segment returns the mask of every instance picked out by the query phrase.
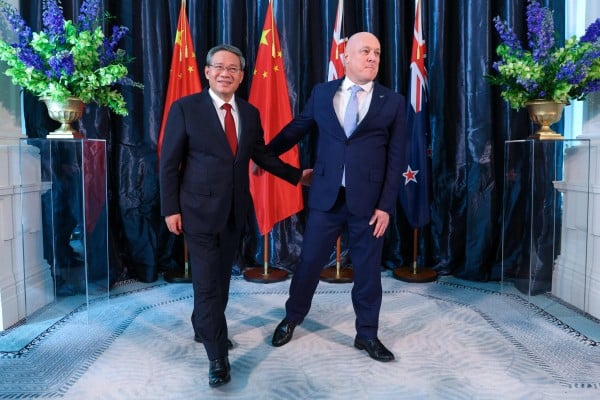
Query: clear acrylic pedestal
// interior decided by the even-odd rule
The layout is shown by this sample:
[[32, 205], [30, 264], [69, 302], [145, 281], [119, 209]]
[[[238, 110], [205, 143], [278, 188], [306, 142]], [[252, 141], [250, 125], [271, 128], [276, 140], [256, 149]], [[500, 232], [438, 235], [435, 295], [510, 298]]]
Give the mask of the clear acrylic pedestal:
[[[553, 291], [553, 286], [555, 264], [568, 250], [569, 264], [580, 271], [583, 285], [587, 274], [587, 238], [588, 232], [590, 139], [535, 140], [525, 140], [505, 141], [503, 210], [502, 219], [502, 272], [501, 285], [503, 291], [518, 290], [531, 302], [532, 296]], [[562, 238], [569, 235], [581, 235], [576, 249], [561, 249]], [[564, 190], [565, 185], [576, 189], [578, 199], [577, 204], [565, 201]], [[577, 217], [573, 218], [565, 211], [567, 207], [577, 208]], [[584, 291], [572, 295], [584, 297]], [[576, 164], [570, 161], [575, 157], [579, 160]]]
[[19, 140], [19, 162], [21, 210], [20, 233], [22, 244], [22, 266], [24, 278], [24, 319], [17, 324], [19, 329], [14, 329], [14, 333], [8, 332], [0, 339], [0, 351], [15, 350], [43, 332], [56, 322], [74, 312], [89, 312], [94, 304], [109, 298], [108, 227], [106, 144], [105, 140], [79, 139], [24, 139]]

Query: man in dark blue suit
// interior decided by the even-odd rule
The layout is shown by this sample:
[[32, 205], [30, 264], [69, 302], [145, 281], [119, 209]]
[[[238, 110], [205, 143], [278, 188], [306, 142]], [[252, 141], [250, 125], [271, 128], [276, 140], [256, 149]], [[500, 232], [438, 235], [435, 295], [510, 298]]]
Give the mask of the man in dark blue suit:
[[356, 334], [354, 346], [367, 351], [371, 357], [379, 361], [391, 361], [395, 357], [378, 339], [379, 314], [382, 300], [381, 267], [383, 236], [396, 205], [402, 174], [402, 147], [407, 139], [405, 130], [404, 97], [373, 81], [378, 73], [381, 52], [379, 40], [370, 33], [361, 32], [352, 36], [347, 43], [344, 59], [346, 74], [344, 78], [315, 86], [301, 114], [288, 124], [266, 147], [279, 155], [289, 149], [315, 127], [318, 131], [316, 154], [308, 202], [309, 210], [302, 248], [301, 262], [293, 276], [286, 305], [286, 316], [276, 328], [272, 340], [273, 346], [282, 346], [291, 340], [294, 329], [307, 315], [318, 283], [321, 269], [327, 263], [330, 252], [343, 228], [347, 224], [349, 249], [354, 269], [354, 282], [352, 300], [356, 316]]
[[169, 231], [178, 235], [183, 232], [188, 248], [194, 294], [194, 306], [192, 321], [196, 340], [203, 343], [209, 359], [209, 385], [215, 388], [230, 381], [230, 367], [228, 357], [229, 340], [225, 312], [227, 304], [232, 265], [249, 209], [252, 205], [249, 189], [248, 167], [250, 158], [259, 166], [293, 184], [298, 184], [302, 175], [300, 170], [283, 162], [266, 149], [258, 110], [235, 94], [244, 76], [245, 60], [240, 50], [230, 45], [219, 45], [208, 51], [205, 75], [209, 83], [209, 89], [180, 99], [172, 104], [168, 116], [160, 160], [161, 207]]

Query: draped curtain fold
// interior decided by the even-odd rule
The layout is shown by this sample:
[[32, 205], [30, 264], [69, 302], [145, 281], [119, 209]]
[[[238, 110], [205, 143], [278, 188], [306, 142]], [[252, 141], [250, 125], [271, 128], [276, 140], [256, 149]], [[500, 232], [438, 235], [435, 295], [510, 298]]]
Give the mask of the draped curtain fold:
[[[435, 268], [438, 272], [473, 280], [499, 279], [501, 230], [504, 140], [528, 137], [532, 128], [524, 111], [514, 112], [500, 98], [498, 89], [490, 87], [484, 79], [496, 57], [495, 48], [499, 41], [491, 19], [497, 15], [509, 22], [522, 40], [526, 40], [525, 0], [423, 0], [423, 26], [426, 43], [429, 81], [433, 198], [431, 206], [432, 221], [420, 231], [419, 264]], [[131, 77], [145, 85], [144, 89], [122, 88], [131, 113], [126, 117], [118, 117], [92, 105], [87, 107], [81, 128], [87, 136], [107, 139], [109, 152], [109, 186], [112, 275], [113, 280], [128, 274], [147, 281], [155, 280], [160, 269], [174, 268], [183, 263], [181, 240], [166, 232], [159, 208], [156, 146], [163, 110], [180, 0], [134, 0], [130, 1], [102, 0], [102, 9], [116, 17], [108, 22], [127, 26], [130, 30], [123, 45], [134, 58], [130, 66]], [[325, 81], [337, 0], [297, 1], [272, 0], [281, 41], [293, 114], [299, 113], [314, 84]], [[208, 87], [204, 74], [205, 56], [210, 47], [223, 42], [239, 46], [247, 60], [246, 75], [237, 95], [247, 99], [268, 0], [187, 0], [187, 11], [203, 87]], [[378, 81], [406, 95], [413, 27], [414, 0], [345, 0], [343, 34], [347, 36], [362, 30], [372, 31], [380, 38], [383, 50]], [[273, 251], [271, 261], [277, 266], [293, 270], [299, 256], [304, 216], [300, 214], [277, 225], [270, 240]], [[398, 211], [386, 235], [383, 265], [391, 268], [412, 262], [412, 233], [398, 202]], [[27, 136], [43, 137], [53, 124], [46, 116], [44, 105], [28, 95], [25, 104]], [[262, 264], [262, 240], [258, 240], [255, 224], [251, 219], [238, 262], [240, 268]], [[41, 27], [41, 0], [21, 0], [21, 12], [35, 31]], [[564, 36], [564, 0], [542, 0], [542, 5], [552, 8], [561, 40]], [[301, 165], [306, 168], [312, 165], [314, 137], [311, 133], [301, 144]], [[76, 17], [82, 0], [62, 1], [66, 17]], [[519, 253], [519, 243], [504, 251]]]

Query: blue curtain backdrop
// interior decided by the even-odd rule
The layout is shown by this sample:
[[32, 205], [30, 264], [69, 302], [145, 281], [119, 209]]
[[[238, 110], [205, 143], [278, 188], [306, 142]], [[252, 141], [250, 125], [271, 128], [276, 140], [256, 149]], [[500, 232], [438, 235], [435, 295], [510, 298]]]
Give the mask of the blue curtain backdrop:
[[[526, 0], [423, 0], [423, 28], [428, 50], [427, 63], [429, 76], [433, 198], [431, 206], [432, 221], [420, 231], [419, 264], [469, 280], [500, 279], [500, 257], [503, 173], [503, 145], [505, 140], [526, 138], [533, 129], [525, 113], [512, 111], [500, 98], [498, 89], [490, 87], [484, 79], [496, 57], [494, 52], [499, 40], [491, 19], [497, 15], [510, 23], [524, 41]], [[160, 215], [156, 146], [163, 110], [180, 0], [102, 0], [102, 8], [117, 18], [110, 22], [131, 28], [123, 46], [135, 59], [130, 67], [132, 78], [145, 84], [144, 90], [123, 88], [131, 113], [122, 119], [94, 106], [87, 106], [82, 128], [87, 136], [107, 139], [109, 152], [109, 185], [112, 282], [131, 275], [150, 282], [163, 270], [182, 267], [182, 242], [167, 233]], [[337, 0], [273, 0], [273, 6], [281, 40], [293, 113], [300, 111], [314, 84], [325, 81]], [[187, 10], [200, 70], [204, 68], [206, 51], [222, 41], [238, 46], [246, 55], [248, 67], [239, 94], [246, 99], [268, 0], [187, 0]], [[343, 34], [348, 35], [365, 29], [380, 37], [383, 53], [378, 81], [406, 95], [414, 15], [414, 0], [345, 0]], [[272, 265], [294, 270], [302, 235], [303, 214], [279, 224], [271, 239], [273, 250]], [[399, 205], [394, 223], [386, 234], [386, 249], [382, 265], [392, 268], [412, 262], [412, 232]], [[52, 126], [41, 103], [28, 95], [25, 106], [27, 133], [29, 137], [43, 137]], [[237, 269], [262, 264], [262, 242], [250, 221]], [[41, 0], [21, 0], [22, 13], [35, 31], [41, 26]], [[541, 0], [542, 5], [553, 8], [560, 41], [564, 39], [564, 0]], [[301, 145], [301, 163], [305, 168], [312, 164], [312, 138], [308, 137]], [[505, 249], [519, 267], [521, 239], [515, 234]], [[62, 1], [66, 16], [76, 18], [81, 0]], [[208, 85], [201, 71], [203, 88]]]

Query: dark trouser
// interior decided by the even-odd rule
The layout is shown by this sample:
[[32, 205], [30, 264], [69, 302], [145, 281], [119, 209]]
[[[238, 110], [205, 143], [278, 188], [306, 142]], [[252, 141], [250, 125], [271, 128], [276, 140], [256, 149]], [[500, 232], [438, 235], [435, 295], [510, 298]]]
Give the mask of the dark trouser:
[[201, 338], [206, 350], [209, 361], [228, 356], [227, 338], [228, 334], [225, 312], [228, 300], [232, 265], [240, 239], [241, 231], [230, 224], [223, 232], [216, 234], [184, 234], [187, 242], [194, 294], [193, 326], [196, 334]]
[[378, 324], [382, 295], [380, 262], [382, 254], [383, 238], [374, 238], [373, 233], [374, 226], [368, 224], [371, 216], [365, 217], [352, 215], [346, 206], [344, 189], [341, 189], [334, 207], [326, 212], [310, 209], [303, 240], [301, 261], [292, 278], [289, 297], [286, 303], [286, 320], [301, 323], [309, 311], [314, 293], [319, 282], [320, 272], [327, 262], [332, 249], [345, 224], [348, 224], [348, 235], [349, 250], [354, 270], [354, 285], [352, 291], [352, 300], [356, 318], [356, 326], [357, 336], [362, 339], [371, 339], [377, 337]]

